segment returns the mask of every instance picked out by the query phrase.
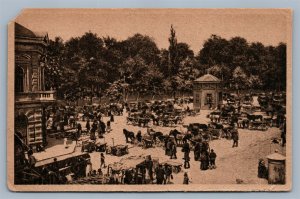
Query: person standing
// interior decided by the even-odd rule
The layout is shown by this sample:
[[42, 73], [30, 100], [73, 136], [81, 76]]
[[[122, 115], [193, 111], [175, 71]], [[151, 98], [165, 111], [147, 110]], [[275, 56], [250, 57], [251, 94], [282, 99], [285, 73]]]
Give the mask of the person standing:
[[105, 162], [105, 157], [103, 153], [101, 153], [100, 158], [100, 170], [103, 166], [104, 169], [106, 167]]
[[210, 166], [210, 168], [213, 169], [217, 168], [216, 167], [215, 161], [217, 156], [213, 149], [211, 149], [211, 151], [209, 155], [210, 163], [211, 168]]
[[136, 137], [138, 142], [141, 143], [142, 141], [142, 137], [140, 129], [137, 133]]
[[106, 131], [109, 133], [111, 130], [111, 123], [109, 119], [107, 122], [106, 129]]
[[177, 159], [177, 154], [176, 156], [177, 152], [177, 147], [175, 142], [170, 142], [172, 143], [171, 148], [171, 154], [170, 159], [173, 159], [174, 156], [174, 159]]
[[101, 178], [103, 175], [103, 173], [101, 168], [99, 168], [98, 170], [98, 174]]
[[258, 176], [259, 178], [263, 178], [267, 179], [268, 177], [268, 170], [266, 166], [265, 167], [265, 163], [263, 159], [259, 159], [258, 170]]
[[237, 129], [235, 125], [232, 130], [232, 135], [233, 143], [232, 147], [238, 147], [239, 134]]
[[151, 157], [150, 155], [148, 160], [147, 164], [148, 162], [147, 167], [148, 167], [147, 170], [148, 168], [148, 172], [151, 183], [153, 182], [153, 162]]
[[200, 156], [201, 147], [201, 143], [200, 142], [196, 142], [194, 150], [194, 160], [197, 161], [199, 160]]
[[184, 174], [183, 184], [189, 184], [190, 182], [189, 176], [188, 175], [186, 171]]
[[111, 120], [109, 121], [114, 122], [114, 116], [111, 112], [110, 119]]
[[80, 123], [77, 124], [77, 129], [76, 142], [78, 140], [81, 135], [82, 131], [82, 127]]
[[186, 169], [190, 168], [190, 162], [189, 164], [190, 159], [189, 155], [190, 151], [190, 147], [188, 142], [185, 140], [183, 145], [182, 149], [184, 153], [184, 168]]
[[166, 176], [164, 180], [164, 184], [169, 184], [171, 182], [172, 174], [172, 167], [167, 164], [164, 165], [165, 169], [165, 176]]
[[172, 142], [170, 138], [167, 140], [166, 151], [166, 155], [170, 156], [171, 155], [171, 151], [172, 147], [171, 149], [172, 145]]
[[101, 121], [99, 121], [97, 125], [98, 132], [98, 136], [102, 136], [105, 132], [106, 131], [102, 131], [101, 125]]
[[106, 131], [106, 127], [105, 123], [101, 120], [100, 122], [101, 126], [101, 131], [104, 132]]
[[91, 128], [89, 118], [86, 123], [87, 134], [88, 133], [89, 133]]
[[98, 127], [97, 122], [95, 119], [94, 122], [93, 122], [91, 131], [96, 132], [97, 130], [97, 125]]
[[207, 153], [209, 152], [206, 151], [204, 152], [202, 152], [200, 156], [200, 169], [203, 170], [207, 170], [208, 168], [208, 154]]
[[158, 165], [160, 166], [156, 169], [156, 178], [157, 184], [163, 184], [165, 177], [165, 172], [163, 168], [162, 169], [162, 165]]

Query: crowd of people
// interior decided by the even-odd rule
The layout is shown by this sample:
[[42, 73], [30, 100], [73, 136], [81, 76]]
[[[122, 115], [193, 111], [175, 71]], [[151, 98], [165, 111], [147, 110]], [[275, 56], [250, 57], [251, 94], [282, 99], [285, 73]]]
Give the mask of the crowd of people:
[[[54, 132], [64, 132], [66, 126], [77, 129], [73, 137], [76, 141], [82, 136], [83, 132], [92, 140], [105, 137], [105, 133], [110, 133], [115, 119], [115, 115], [122, 115], [126, 111], [128, 115], [138, 112], [145, 114], [162, 114], [174, 109], [176, 102], [158, 103], [157, 102], [151, 105], [143, 103], [135, 106], [125, 103], [118, 106], [106, 106], [105, 112], [101, 106], [95, 107], [84, 107], [79, 111], [74, 109], [74, 107], [53, 107], [47, 114], [47, 119], [52, 121], [48, 123]], [[182, 164], [184, 169], [188, 170], [191, 166], [190, 161], [199, 161], [199, 170], [217, 169], [217, 152], [209, 146], [210, 139], [206, 139], [206, 135], [211, 128], [219, 128], [217, 127], [212, 127], [213, 122], [210, 124], [200, 124], [200, 127], [195, 130], [188, 127], [186, 132], [179, 132], [176, 128], [172, 130], [167, 134], [161, 132], [157, 132], [151, 128], [147, 128], [146, 134], [142, 133], [142, 125], [136, 134], [123, 128], [124, 135], [126, 139], [126, 143], [137, 144], [141, 143], [148, 148], [147, 141], [151, 142], [148, 146], [152, 147], [152, 144], [163, 147], [165, 151], [165, 155], [172, 159], [178, 159], [178, 152], [182, 154], [183, 159]], [[125, 170], [120, 173], [112, 171], [107, 174], [108, 179], [107, 183], [114, 184], [122, 183], [127, 184], [142, 184], [146, 183], [146, 172], [151, 183], [164, 184], [172, 183], [173, 175], [173, 167], [167, 164], [161, 164], [154, 169], [151, 159], [142, 167], [136, 168], [129, 171]], [[99, 159], [100, 163], [100, 168], [93, 168], [92, 162], [83, 160], [78, 165], [73, 177], [75, 179], [93, 176], [105, 176], [104, 172], [108, 166], [105, 161], [105, 154], [102, 152]], [[59, 175], [55, 158], [52, 166], [43, 168], [42, 172], [43, 178], [43, 183], [55, 184], [56, 183], [65, 183], [68, 179], [63, 175]], [[237, 120], [232, 117], [228, 126], [224, 131], [229, 132], [233, 148], [238, 147], [240, 139]], [[258, 169], [259, 177], [265, 178], [267, 172], [263, 161], [259, 161], [259, 165]], [[36, 161], [32, 150], [27, 151], [29, 167], [34, 168]], [[282, 146], [285, 146], [286, 129], [284, 121], [281, 126], [281, 132]], [[183, 177], [183, 184], [189, 184], [191, 180], [186, 171]], [[222, 107], [218, 106], [214, 111], [221, 111]], [[154, 124], [159, 122], [152, 118]], [[190, 160], [192, 151], [194, 159]], [[188, 105], [185, 111], [190, 112]], [[110, 118], [104, 122], [105, 116]], [[80, 118], [80, 112], [84, 115]], [[81, 126], [83, 122], [85, 129]], [[239, 112], [238, 108], [234, 110]]]

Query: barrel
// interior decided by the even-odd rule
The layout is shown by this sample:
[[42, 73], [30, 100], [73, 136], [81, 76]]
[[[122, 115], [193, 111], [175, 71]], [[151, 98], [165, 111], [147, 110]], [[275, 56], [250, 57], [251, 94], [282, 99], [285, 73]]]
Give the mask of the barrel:
[[277, 152], [274, 153], [267, 156], [268, 162], [268, 183], [271, 184], [285, 184], [286, 167], [285, 164], [286, 157], [282, 155]]

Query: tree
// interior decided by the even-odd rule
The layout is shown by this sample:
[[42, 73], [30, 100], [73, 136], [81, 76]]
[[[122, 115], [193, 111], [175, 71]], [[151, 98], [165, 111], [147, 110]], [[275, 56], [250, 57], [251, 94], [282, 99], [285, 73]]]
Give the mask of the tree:
[[170, 77], [176, 75], [179, 69], [179, 62], [178, 51], [177, 46], [178, 48], [177, 42], [176, 33], [172, 25], [171, 25], [169, 41], [169, 75]]
[[235, 86], [238, 93], [240, 89], [244, 89], [247, 82], [247, 76], [244, 72], [242, 68], [238, 66], [238, 67], [235, 68], [233, 72], [233, 81], [235, 84]]
[[143, 35], [139, 34], [135, 34], [134, 36], [130, 37], [124, 41], [122, 43], [123, 53], [126, 59], [127, 58], [132, 57], [139, 56], [144, 60], [146, 64], [153, 64], [157, 65], [159, 62], [159, 54], [160, 52], [156, 44], [153, 39], [148, 36]]
[[183, 95], [186, 92], [191, 92], [192, 90], [192, 84], [193, 80], [195, 80], [198, 75], [199, 77], [199, 70], [198, 70], [194, 67], [195, 63], [195, 61], [193, 58], [189, 57], [186, 58], [186, 59], [180, 62], [180, 66], [179, 71], [177, 75], [176, 79], [178, 86], [177, 90], [181, 91]]
[[109, 87], [106, 90], [106, 96], [109, 100], [111, 102], [118, 102], [122, 99], [124, 98], [123, 93], [123, 89], [122, 85], [120, 81], [116, 81], [112, 83], [111, 83]]
[[230, 44], [227, 40], [216, 35], [212, 35], [209, 39], [205, 41], [203, 47], [198, 54], [197, 58], [198, 59], [201, 65], [206, 65], [208, 69], [209, 68], [215, 65], [220, 65], [224, 64], [227, 65], [230, 63], [232, 58], [230, 54]]
[[170, 73], [169, 62], [169, 51], [165, 49], [161, 49], [160, 54], [160, 58], [159, 69], [164, 76], [164, 77], [168, 78]]
[[276, 86], [279, 91], [284, 90], [286, 90], [286, 80], [287, 76], [286, 71], [286, 64], [287, 66], [286, 57], [287, 57], [286, 52], [286, 44], [282, 43], [280, 43], [276, 48], [276, 56], [277, 74], [277, 78], [278, 78], [276, 82], [278, 83], [277, 86]]
[[163, 75], [158, 69], [155, 65], [150, 65], [145, 73], [142, 78], [146, 83], [145, 87], [149, 94], [150, 92], [152, 96], [152, 100], [156, 95], [161, 95], [162, 93], [161, 94], [163, 79]]
[[191, 50], [189, 45], [185, 43], [180, 42], [180, 43], [177, 44], [177, 54], [178, 58], [177, 58], [179, 63], [183, 61], [188, 58], [191, 59], [195, 58], [194, 57], [194, 52]]
[[246, 86], [251, 89], [261, 89], [263, 84], [262, 80], [261, 79], [258, 75], [251, 75], [247, 78], [247, 82]]
[[55, 88], [57, 87], [60, 82], [61, 84], [62, 76], [62, 71], [61, 64], [63, 60], [63, 56], [64, 46], [63, 41], [60, 37], [56, 37], [54, 40], [50, 40], [47, 49], [47, 53], [45, 57], [46, 62], [45, 69], [45, 85], [47, 90], [51, 88], [49, 87]]
[[219, 65], [215, 65], [209, 68], [207, 71], [211, 74], [217, 77], [223, 81], [225, 80], [229, 80], [231, 77], [231, 73], [230, 68], [223, 64]]

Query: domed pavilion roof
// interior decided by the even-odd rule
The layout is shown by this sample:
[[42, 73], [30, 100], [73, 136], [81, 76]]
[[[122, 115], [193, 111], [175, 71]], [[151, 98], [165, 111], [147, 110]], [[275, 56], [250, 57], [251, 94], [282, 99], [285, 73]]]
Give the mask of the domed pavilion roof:
[[48, 34], [45, 32], [35, 32], [23, 26], [18, 23], [15, 23], [15, 37], [18, 38], [24, 38], [37, 40], [46, 42], [47, 43], [48, 38]]

